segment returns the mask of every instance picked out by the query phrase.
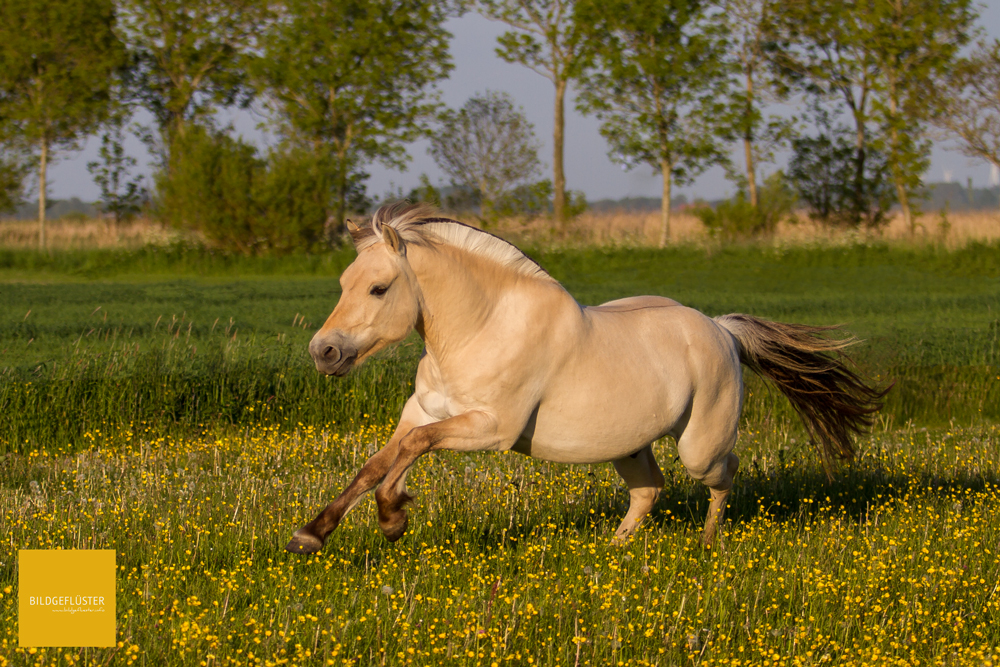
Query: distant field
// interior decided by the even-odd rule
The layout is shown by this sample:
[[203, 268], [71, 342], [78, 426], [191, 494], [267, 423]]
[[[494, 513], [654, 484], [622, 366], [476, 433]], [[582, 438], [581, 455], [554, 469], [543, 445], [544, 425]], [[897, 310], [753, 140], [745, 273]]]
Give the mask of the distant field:
[[[905, 225], [901, 216], [894, 216], [885, 227], [875, 232], [823, 227], [811, 222], [803, 211], [781, 222], [773, 237], [757, 241], [766, 244], [855, 244], [861, 242], [940, 244], [956, 249], [970, 242], [995, 242], [1000, 239], [1000, 209], [948, 213], [936, 211], [917, 216], [915, 236]], [[647, 211], [614, 210], [587, 211], [568, 222], [564, 230], [556, 232], [551, 220], [546, 217], [531, 219], [513, 218], [492, 222], [489, 229], [521, 244], [533, 245], [598, 246], [656, 246], [659, 240], [660, 213], [658, 208]], [[117, 226], [105, 219], [73, 217], [48, 221], [46, 234], [49, 248], [60, 251], [104, 249], [139, 249], [149, 245], [164, 247], [181, 241], [199, 242], [196, 234], [165, 227], [153, 221], [143, 219]], [[0, 248], [35, 249], [38, 244], [38, 225], [34, 220], [0, 220]], [[699, 219], [684, 207], [672, 211], [672, 242], [703, 244], [713, 243]], [[479, 224], [472, 217], [459, 215], [464, 222]]]

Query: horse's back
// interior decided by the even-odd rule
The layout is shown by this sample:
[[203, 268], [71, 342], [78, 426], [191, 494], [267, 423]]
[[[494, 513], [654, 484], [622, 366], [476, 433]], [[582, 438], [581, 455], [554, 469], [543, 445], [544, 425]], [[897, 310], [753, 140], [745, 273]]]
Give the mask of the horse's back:
[[607, 302], [598, 306], [594, 306], [585, 308], [586, 311], [595, 312], [627, 312], [644, 309], [674, 307], [684, 307], [680, 303], [672, 299], [660, 296], [633, 296]]

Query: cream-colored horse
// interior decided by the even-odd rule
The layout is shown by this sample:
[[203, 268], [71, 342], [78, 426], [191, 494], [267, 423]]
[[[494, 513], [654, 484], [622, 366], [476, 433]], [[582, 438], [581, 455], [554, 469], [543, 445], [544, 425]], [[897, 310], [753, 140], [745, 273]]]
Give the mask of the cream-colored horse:
[[668, 434], [676, 439], [679, 458], [691, 476], [710, 487], [711, 501], [702, 541], [712, 542], [739, 464], [734, 448], [743, 394], [741, 361], [772, 380], [788, 395], [823, 448], [824, 459], [853, 455], [849, 432], [867, 427], [883, 393], [868, 387], [843, 366], [835, 354], [849, 342], [822, 338], [824, 328], [778, 324], [743, 315], [728, 315], [713, 319], [667, 298], [651, 296], [627, 298], [594, 307], [581, 307], [565, 289], [513, 245], [481, 231], [437, 216], [428, 207], [396, 205], [378, 210], [369, 226], [351, 229], [359, 257], [341, 275], [342, 298], [308, 347], [319, 372], [340, 376], [386, 346], [400, 341], [415, 328], [426, 344], [412, 393], [389, 442], [366, 462], [348, 488], [307, 525], [296, 532], [286, 549], [299, 553], [315, 553], [363, 494], [375, 487], [380, 527], [389, 541], [399, 539], [407, 527], [405, 477], [418, 457], [433, 450], [515, 451], [544, 460], [577, 463], [612, 462], [630, 490], [630, 507], [614, 538], [625, 540], [652, 508], [664, 482], [650, 444]]

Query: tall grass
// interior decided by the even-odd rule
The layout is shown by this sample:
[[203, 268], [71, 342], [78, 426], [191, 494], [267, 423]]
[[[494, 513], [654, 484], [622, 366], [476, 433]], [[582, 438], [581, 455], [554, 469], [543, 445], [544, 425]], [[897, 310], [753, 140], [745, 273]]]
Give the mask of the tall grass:
[[217, 335], [193, 340], [175, 337], [171, 331], [135, 343], [125, 337], [98, 352], [85, 349], [47, 367], [0, 369], [0, 453], [63, 445], [77, 450], [107, 439], [109, 433], [137, 440], [159, 435], [188, 435], [209, 432], [222, 433], [274, 425], [290, 430], [307, 425], [327, 429], [351, 428], [362, 423], [387, 423], [396, 419], [411, 388], [420, 341], [410, 340], [366, 364], [347, 378], [337, 381], [317, 373], [302, 346], [282, 340], [263, 343], [250, 334], [239, 340], [224, 329]]

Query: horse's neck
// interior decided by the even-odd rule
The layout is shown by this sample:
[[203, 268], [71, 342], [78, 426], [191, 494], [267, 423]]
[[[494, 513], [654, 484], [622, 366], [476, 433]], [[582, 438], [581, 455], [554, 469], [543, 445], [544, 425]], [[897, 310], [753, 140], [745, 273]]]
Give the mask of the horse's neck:
[[425, 343], [428, 352], [438, 357], [470, 340], [489, 325], [500, 297], [510, 282], [517, 279], [517, 275], [511, 270], [456, 248], [447, 247], [414, 247], [410, 257], [410, 263], [420, 287], [421, 297], [421, 313], [417, 328]]

